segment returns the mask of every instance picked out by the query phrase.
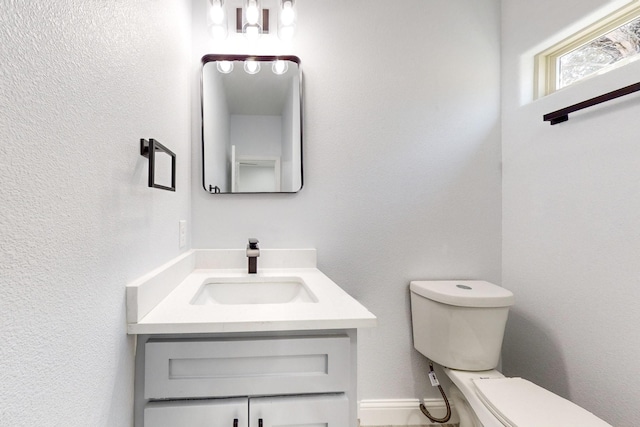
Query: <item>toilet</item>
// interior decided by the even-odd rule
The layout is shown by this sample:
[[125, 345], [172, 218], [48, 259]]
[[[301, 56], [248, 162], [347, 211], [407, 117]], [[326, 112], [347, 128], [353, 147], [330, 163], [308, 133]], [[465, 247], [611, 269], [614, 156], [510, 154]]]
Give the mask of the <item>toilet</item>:
[[453, 384], [450, 389], [448, 395], [460, 418], [460, 427], [613, 427], [585, 409], [522, 378], [508, 378], [497, 370], [509, 308], [514, 302], [514, 296], [510, 291], [485, 281], [411, 281], [410, 289], [414, 347], [430, 360], [440, 365]]

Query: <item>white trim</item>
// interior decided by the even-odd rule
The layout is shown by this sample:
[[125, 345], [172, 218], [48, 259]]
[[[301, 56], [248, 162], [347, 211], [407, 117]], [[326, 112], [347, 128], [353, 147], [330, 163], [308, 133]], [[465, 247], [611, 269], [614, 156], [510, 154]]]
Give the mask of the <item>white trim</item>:
[[[608, 13], [610, 5], [592, 17], [589, 21], [578, 28], [574, 32], [534, 55], [534, 98], [540, 98], [562, 89], [558, 87], [557, 76], [558, 60], [564, 55], [583, 45], [587, 44], [633, 20], [637, 20], [640, 15], [640, 0], [627, 0], [622, 7]], [[563, 87], [567, 87], [584, 80], [607, 72], [636, 60], [639, 56], [635, 55], [619, 61], [581, 78]]]
[[[419, 408], [420, 399], [388, 399], [386, 400], [362, 400], [359, 402], [358, 413], [361, 427], [374, 426], [411, 426], [440, 425], [442, 424], [431, 423], [426, 416], [422, 414]], [[441, 417], [445, 415], [446, 411], [446, 407], [442, 399], [425, 399], [423, 402], [431, 414], [437, 417]], [[458, 422], [457, 414], [454, 411], [449, 423], [453, 424]]]

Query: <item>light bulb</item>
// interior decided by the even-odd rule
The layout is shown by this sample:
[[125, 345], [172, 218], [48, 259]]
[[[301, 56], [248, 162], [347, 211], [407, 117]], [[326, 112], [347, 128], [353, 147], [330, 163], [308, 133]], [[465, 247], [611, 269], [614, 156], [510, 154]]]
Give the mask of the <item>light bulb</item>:
[[272, 70], [274, 74], [281, 75], [287, 72], [288, 68], [288, 65], [286, 61], [282, 60], [277, 60], [273, 62]]
[[225, 60], [221, 60], [223, 61], [217, 61], [216, 65], [219, 72], [226, 74], [230, 73], [233, 69], [233, 62]]
[[289, 26], [294, 23], [295, 18], [295, 14], [291, 0], [290, 2], [285, 0], [282, 5], [282, 8], [280, 18], [281, 22], [283, 26]]
[[252, 25], [246, 24], [244, 30], [245, 35], [250, 41], [254, 41], [260, 38], [260, 27], [256, 24], [257, 25]]
[[293, 37], [295, 30], [295, 26], [293, 25], [289, 25], [291, 26], [281, 26], [278, 30], [278, 34], [280, 39], [285, 41], [289, 41], [293, 39]]
[[210, 15], [211, 21], [215, 24], [219, 25], [223, 23], [225, 19], [225, 13], [221, 3], [218, 1], [214, 1], [214, 2], [210, 10]]
[[255, 74], [259, 72], [260, 70], [260, 63], [254, 60], [248, 59], [244, 61], [244, 70], [249, 74]]
[[216, 40], [222, 40], [226, 38], [227, 36], [227, 30], [226, 26], [222, 25], [214, 24], [209, 27], [209, 30], [212, 37]]
[[249, 0], [247, 5], [245, 14], [247, 23], [253, 25], [257, 24], [259, 19], [259, 10], [257, 2], [254, 0]]

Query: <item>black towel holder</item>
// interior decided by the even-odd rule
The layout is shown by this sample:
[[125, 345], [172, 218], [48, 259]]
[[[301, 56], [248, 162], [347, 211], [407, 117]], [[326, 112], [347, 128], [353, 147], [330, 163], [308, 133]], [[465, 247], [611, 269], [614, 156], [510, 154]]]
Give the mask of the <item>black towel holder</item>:
[[636, 92], [640, 90], [640, 82], [615, 90], [579, 103], [544, 115], [542, 120], [549, 121], [551, 125], [553, 125], [567, 121], [569, 119], [568, 115], [573, 112], [577, 111], [608, 101]]
[[[148, 158], [149, 160], [148, 186], [151, 187], [175, 192], [176, 170], [176, 155], [170, 150], [155, 139], [144, 140], [146, 139], [140, 139], [140, 154], [144, 157]], [[163, 152], [171, 156], [171, 187], [155, 183], [155, 176], [156, 164], [155, 155], [158, 151]]]

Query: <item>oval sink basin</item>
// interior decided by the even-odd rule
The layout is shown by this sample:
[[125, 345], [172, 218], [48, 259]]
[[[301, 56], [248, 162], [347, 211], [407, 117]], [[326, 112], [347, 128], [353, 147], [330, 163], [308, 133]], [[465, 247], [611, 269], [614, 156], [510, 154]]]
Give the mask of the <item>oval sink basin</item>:
[[302, 279], [297, 277], [241, 277], [211, 278], [205, 281], [191, 301], [192, 305], [220, 304], [225, 305], [264, 304], [281, 304], [314, 303], [318, 300], [307, 287]]

